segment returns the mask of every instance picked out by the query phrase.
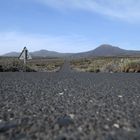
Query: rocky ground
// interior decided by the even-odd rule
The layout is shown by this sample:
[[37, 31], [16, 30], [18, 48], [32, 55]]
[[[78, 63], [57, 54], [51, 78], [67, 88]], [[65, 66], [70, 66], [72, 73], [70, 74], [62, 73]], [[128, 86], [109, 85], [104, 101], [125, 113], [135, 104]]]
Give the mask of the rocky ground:
[[66, 63], [59, 72], [53, 73], [0, 73], [0, 140], [139, 140], [140, 138], [140, 74], [136, 74], [116, 73], [117, 74], [105, 73], [87, 73], [71, 71], [68, 64]]

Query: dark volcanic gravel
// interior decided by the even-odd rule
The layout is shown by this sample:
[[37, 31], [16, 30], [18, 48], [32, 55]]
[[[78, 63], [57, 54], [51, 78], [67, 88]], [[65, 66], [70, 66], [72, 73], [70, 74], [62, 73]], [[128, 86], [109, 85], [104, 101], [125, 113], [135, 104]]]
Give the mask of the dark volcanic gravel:
[[99, 74], [77, 72], [71, 71], [67, 63], [62, 68], [60, 72], [52, 73], [0, 73], [0, 140], [125, 140], [140, 140], [140, 74], [109, 74], [97, 73]]

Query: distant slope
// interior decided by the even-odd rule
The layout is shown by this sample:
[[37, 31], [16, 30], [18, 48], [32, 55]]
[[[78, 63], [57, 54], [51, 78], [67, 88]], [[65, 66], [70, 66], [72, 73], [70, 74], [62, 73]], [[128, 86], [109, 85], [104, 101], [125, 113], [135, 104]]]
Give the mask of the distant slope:
[[43, 50], [39, 50], [41, 51], [36, 51], [31, 53], [32, 56], [37, 57], [63, 57], [73, 55], [70, 53], [61, 53], [53, 51]]
[[6, 54], [2, 55], [5, 57], [17, 57], [21, 54], [18, 52], [11, 52]]

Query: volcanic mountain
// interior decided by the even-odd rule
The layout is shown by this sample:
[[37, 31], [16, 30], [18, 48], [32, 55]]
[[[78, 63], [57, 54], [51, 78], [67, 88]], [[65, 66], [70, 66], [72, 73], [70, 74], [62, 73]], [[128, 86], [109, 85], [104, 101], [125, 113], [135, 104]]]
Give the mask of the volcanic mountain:
[[125, 50], [118, 47], [106, 44], [104, 44], [100, 46], [93, 50], [86, 52], [78, 53], [73, 55], [73, 57], [92, 57], [103, 56], [107, 56], [105, 57], [110, 56], [132, 56], [139, 55], [140, 57], [140, 51]]

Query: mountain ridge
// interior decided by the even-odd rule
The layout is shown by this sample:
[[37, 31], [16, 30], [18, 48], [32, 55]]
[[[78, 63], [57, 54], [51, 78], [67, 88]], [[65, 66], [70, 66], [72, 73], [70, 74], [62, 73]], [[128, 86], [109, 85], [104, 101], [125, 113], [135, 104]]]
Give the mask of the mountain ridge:
[[[34, 57], [69, 57], [76, 58], [85, 57], [89, 57], [106, 56], [124, 56], [128, 55], [132, 56], [135, 55], [133, 56], [137, 55], [140, 56], [140, 51], [128, 50], [123, 49], [119, 47], [110, 45], [108, 44], [103, 44], [98, 47], [90, 51], [78, 53], [62, 53], [54, 51], [50, 51], [43, 49], [42, 49], [38, 51], [30, 52], [30, 54]], [[21, 54], [18, 52], [12, 52], [8, 53], [2, 56], [8, 57], [13, 56], [13, 57], [17, 57]]]

